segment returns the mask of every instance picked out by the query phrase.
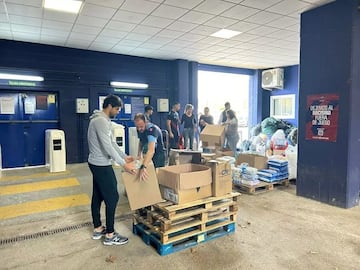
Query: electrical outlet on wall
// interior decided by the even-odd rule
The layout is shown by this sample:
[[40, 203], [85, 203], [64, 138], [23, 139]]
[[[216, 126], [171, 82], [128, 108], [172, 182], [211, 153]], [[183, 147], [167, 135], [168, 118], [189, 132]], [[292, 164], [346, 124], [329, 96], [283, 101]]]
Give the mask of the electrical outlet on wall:
[[76, 113], [89, 113], [89, 102], [88, 98], [77, 98], [76, 101]]

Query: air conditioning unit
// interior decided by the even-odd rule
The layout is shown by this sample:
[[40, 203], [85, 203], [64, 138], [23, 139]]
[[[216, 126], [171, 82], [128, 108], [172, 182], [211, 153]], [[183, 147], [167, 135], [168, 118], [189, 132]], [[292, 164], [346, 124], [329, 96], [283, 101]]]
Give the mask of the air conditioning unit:
[[276, 69], [271, 69], [262, 71], [262, 88], [267, 90], [271, 90], [275, 88], [278, 89], [283, 89], [284, 85], [284, 69], [282, 68], [274, 68]]

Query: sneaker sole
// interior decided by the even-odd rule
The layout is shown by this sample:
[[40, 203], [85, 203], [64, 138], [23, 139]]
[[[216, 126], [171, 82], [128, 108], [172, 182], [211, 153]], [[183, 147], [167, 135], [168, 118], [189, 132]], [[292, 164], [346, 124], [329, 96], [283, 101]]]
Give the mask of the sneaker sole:
[[98, 240], [102, 238], [104, 236], [93, 236], [92, 239], [94, 240]]
[[117, 245], [124, 245], [128, 243], [130, 241], [127, 241], [123, 242], [103, 242], [103, 244], [108, 246]]

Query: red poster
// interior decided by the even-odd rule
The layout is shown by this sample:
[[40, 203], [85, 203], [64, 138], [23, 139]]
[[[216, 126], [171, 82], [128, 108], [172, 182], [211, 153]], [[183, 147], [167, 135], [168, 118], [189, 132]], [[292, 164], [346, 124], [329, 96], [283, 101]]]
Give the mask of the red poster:
[[306, 140], [319, 140], [332, 142], [336, 142], [337, 138], [338, 121], [339, 107], [339, 94], [320, 94], [318, 95], [311, 95], [307, 97], [307, 102], [306, 133]]

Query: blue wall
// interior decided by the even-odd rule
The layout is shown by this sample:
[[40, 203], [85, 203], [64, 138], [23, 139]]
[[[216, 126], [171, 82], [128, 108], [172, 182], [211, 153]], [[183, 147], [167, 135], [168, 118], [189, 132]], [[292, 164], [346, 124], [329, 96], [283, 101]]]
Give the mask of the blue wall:
[[[360, 113], [359, 94], [359, 64], [360, 60], [359, 31], [359, 18], [360, 14], [357, 10], [357, 2], [352, 0], [343, 0], [334, 2], [302, 14], [301, 23], [301, 43], [299, 105], [299, 143], [297, 189], [297, 194], [341, 207], [351, 207], [358, 204], [359, 196], [360, 176], [359, 172], [360, 132], [357, 117]], [[308, 95], [334, 93], [339, 95], [339, 115], [337, 133], [337, 142], [307, 140], [305, 139], [306, 127], [306, 104]], [[353, 47], [356, 43], [357, 47]]]
[[[299, 97], [299, 66], [297, 65], [292, 66], [284, 67], [284, 89], [275, 89], [271, 91], [266, 90], [262, 90], [262, 115], [263, 119], [270, 116], [270, 97], [273, 96], [295, 94], [295, 119], [283, 119], [297, 127], [298, 125], [298, 119]], [[261, 83], [259, 87], [261, 88]]]
[[[45, 77], [45, 82], [34, 90], [39, 91], [54, 92], [59, 95], [59, 105], [60, 127], [65, 131], [67, 147], [67, 163], [81, 162], [87, 160], [87, 151], [86, 132], [88, 124], [88, 115], [76, 115], [75, 110], [75, 98], [90, 98], [90, 111], [98, 108], [98, 95], [112, 93], [114, 88], [109, 87], [109, 81], [117, 80], [149, 83], [149, 90], [134, 91], [131, 95], [150, 96], [150, 104], [156, 109], [157, 98], [170, 98], [171, 103], [174, 99], [173, 95], [175, 84], [176, 66], [173, 61], [168, 61], [112, 54], [59, 47], [28, 43], [0, 40], [0, 67], [1, 71], [14, 72], [26, 71], [39, 74]], [[158, 114], [154, 112], [153, 121], [164, 128], [166, 121], [166, 113]], [[9, 90], [20, 91], [25, 88], [5, 85], [0, 85], [0, 92], [4, 92]], [[130, 121], [124, 121], [124, 125], [131, 125]], [[33, 91], [30, 87], [27, 91]]]

